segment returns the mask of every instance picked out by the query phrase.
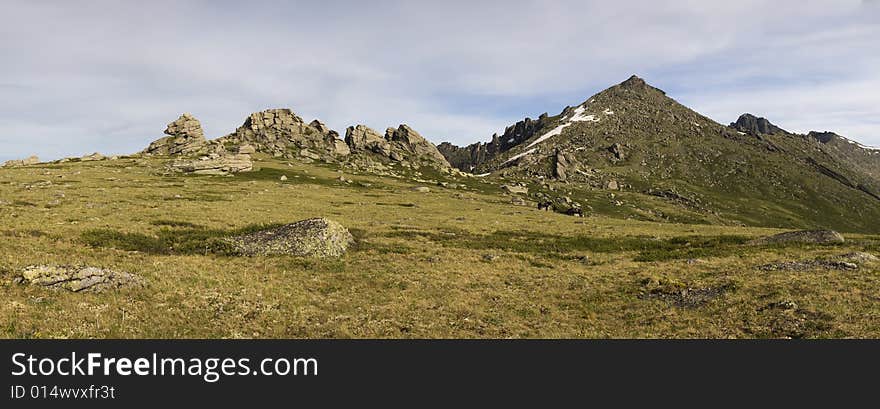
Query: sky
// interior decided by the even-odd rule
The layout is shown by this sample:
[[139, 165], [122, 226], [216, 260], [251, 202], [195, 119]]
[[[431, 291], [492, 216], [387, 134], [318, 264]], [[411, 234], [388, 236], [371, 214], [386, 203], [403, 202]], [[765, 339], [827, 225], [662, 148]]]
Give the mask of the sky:
[[765, 118], [790, 131], [831, 130], [870, 146], [880, 145], [880, 0], [606, 1], [310, 1], [83, 1], [0, 0], [0, 160], [37, 154], [45, 160], [91, 153], [120, 154], [137, 152], [162, 135], [167, 123], [188, 111], [200, 119], [209, 139], [232, 133], [251, 112], [288, 106], [307, 121], [317, 118], [343, 134], [346, 127], [362, 123], [380, 131], [405, 122], [435, 143], [450, 141], [460, 145], [485, 140], [518, 120], [548, 112], [553, 114], [635, 74], [690, 107], [725, 125], [746, 111]]

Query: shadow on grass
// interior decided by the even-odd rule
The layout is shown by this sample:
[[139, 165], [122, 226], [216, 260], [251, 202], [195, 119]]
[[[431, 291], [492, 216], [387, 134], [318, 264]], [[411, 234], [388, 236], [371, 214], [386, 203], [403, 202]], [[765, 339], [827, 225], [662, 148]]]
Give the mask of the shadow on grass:
[[[200, 254], [237, 255], [237, 251], [226, 239], [256, 231], [280, 226], [279, 224], [263, 225], [253, 225], [238, 229], [231, 230], [211, 229], [200, 227], [184, 222], [157, 221], [153, 224], [164, 226], [155, 236], [139, 233], [122, 232], [110, 229], [98, 229], [88, 230], [82, 233], [81, 238], [85, 244], [93, 247], [104, 248], [111, 248], [127, 251], [136, 251], [151, 254], [160, 254], [167, 255], [178, 254], [189, 255]], [[170, 228], [166, 226], [188, 226], [184, 228]]]
[[423, 238], [447, 247], [483, 250], [496, 250], [541, 255], [553, 258], [568, 258], [567, 254], [583, 251], [601, 253], [638, 252], [633, 261], [649, 262], [711, 257], [720, 257], [757, 252], [769, 249], [779, 249], [793, 247], [820, 247], [793, 243], [778, 245], [755, 246], [746, 244], [752, 237], [733, 235], [705, 236], [683, 236], [661, 239], [643, 236], [631, 236], [600, 238], [582, 235], [574, 236], [560, 236], [524, 231], [499, 231], [484, 235], [460, 231], [430, 232], [410, 230], [402, 230], [389, 233], [385, 236], [406, 239]]

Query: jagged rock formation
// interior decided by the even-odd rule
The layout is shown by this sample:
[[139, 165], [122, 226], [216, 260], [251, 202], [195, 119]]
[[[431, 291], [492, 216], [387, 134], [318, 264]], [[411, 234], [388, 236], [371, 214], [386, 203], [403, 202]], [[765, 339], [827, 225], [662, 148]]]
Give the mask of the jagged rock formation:
[[786, 133], [786, 131], [776, 126], [764, 117], [757, 117], [749, 113], [745, 113], [738, 118], [736, 122], [729, 124], [730, 127], [742, 132], [752, 135], [767, 134]]
[[370, 152], [387, 157], [391, 156], [391, 145], [384, 137], [372, 129], [364, 125], [358, 125], [347, 128], [344, 140], [351, 152], [356, 154]]
[[345, 227], [338, 223], [324, 218], [314, 218], [229, 239], [231, 244], [237, 252], [243, 255], [289, 255], [320, 258], [327, 257], [341, 257], [354, 242], [353, 236]]
[[[662, 217], [665, 211], [649, 203], [658, 199], [707, 222], [798, 228], [830, 228], [847, 231], [880, 231], [880, 181], [827, 147], [834, 143], [788, 133], [764, 119], [746, 115], [731, 127], [720, 124], [682, 105], [640, 78], [633, 76], [554, 116], [543, 116], [537, 121], [522, 121], [508, 128], [504, 137], [493, 136], [490, 142], [461, 148], [445, 143], [439, 147], [453, 165], [469, 172], [504, 177], [511, 181], [554, 181], [566, 184], [573, 189], [640, 192], [652, 198], [629, 204], [610, 193], [607, 206], [639, 208], [639, 217]], [[674, 195], [653, 194], [649, 192], [678, 192]]]
[[246, 144], [251, 145], [256, 151], [276, 157], [294, 158], [299, 157], [307, 158], [311, 160], [317, 159], [330, 162], [335, 161], [340, 157], [347, 155], [348, 151], [340, 142], [336, 132], [328, 129], [324, 124], [317, 120], [307, 123], [289, 109], [271, 109], [251, 114], [239, 128], [233, 133], [211, 142], [221, 146], [227, 150], [236, 150], [238, 146]]
[[15, 167], [32, 165], [40, 163], [39, 159], [35, 154], [27, 158], [15, 160], [9, 160], [3, 163], [2, 167]]
[[61, 289], [73, 292], [100, 292], [117, 289], [137, 287], [142, 287], [146, 281], [134, 274], [109, 270], [95, 267], [55, 266], [42, 265], [40, 266], [29, 266], [24, 269], [16, 280], [18, 283], [38, 286], [55, 289]]
[[442, 169], [446, 169], [451, 166], [435, 146], [407, 125], [403, 124], [396, 128], [388, 128], [384, 136], [380, 136], [377, 132], [364, 125], [350, 126], [346, 131], [345, 141], [353, 156], [350, 160], [355, 162], [360, 161], [370, 162], [375, 159], [381, 163], [399, 163], [408, 167], [417, 167], [428, 166]]
[[152, 142], [149, 146], [143, 153], [151, 155], [187, 155], [196, 153], [203, 150], [207, 143], [200, 123], [192, 114], [184, 113], [176, 120], [168, 124], [167, 128], [164, 132], [167, 136]]
[[544, 113], [536, 120], [526, 118], [506, 128], [504, 133], [500, 136], [493, 134], [490, 143], [475, 143], [462, 148], [445, 141], [436, 147], [452, 166], [463, 171], [470, 172], [483, 163], [533, 137], [537, 131], [543, 128], [548, 122], [548, 114]]

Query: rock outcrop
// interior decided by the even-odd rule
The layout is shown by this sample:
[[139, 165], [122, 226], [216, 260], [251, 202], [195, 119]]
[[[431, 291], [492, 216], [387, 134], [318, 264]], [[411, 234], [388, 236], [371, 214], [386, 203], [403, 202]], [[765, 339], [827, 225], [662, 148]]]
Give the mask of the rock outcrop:
[[338, 223], [324, 218], [313, 218], [275, 228], [259, 231], [229, 239], [230, 244], [239, 253], [243, 255], [289, 255], [321, 258], [342, 256], [354, 242], [353, 236], [345, 227]]
[[300, 151], [307, 150], [314, 153], [318, 159], [330, 162], [348, 154], [348, 150], [338, 138], [338, 133], [327, 128], [324, 124], [317, 120], [307, 123], [289, 109], [271, 109], [251, 114], [239, 128], [233, 133], [211, 142], [230, 150], [242, 145], [251, 145], [256, 151], [276, 157], [294, 158], [300, 156]]
[[357, 125], [347, 128], [345, 136], [345, 142], [349, 148], [351, 153], [357, 154], [360, 153], [371, 152], [386, 157], [390, 157], [391, 153], [391, 145], [385, 138], [372, 129], [364, 125]]
[[195, 159], [180, 159], [173, 162], [170, 166], [172, 170], [180, 172], [207, 175], [224, 175], [233, 173], [253, 171], [253, 162], [250, 155], [245, 153], [231, 154], [220, 154], [214, 153]]
[[[490, 143], [475, 143], [462, 148], [445, 141], [436, 147], [452, 166], [463, 171], [472, 172], [479, 169], [480, 165], [533, 137], [540, 130], [550, 123], [548, 113], [543, 113], [535, 120], [527, 118], [507, 127], [502, 135], [493, 134]], [[567, 106], [563, 113], [570, 112], [571, 108]]]
[[18, 283], [38, 286], [55, 289], [61, 289], [73, 292], [100, 292], [118, 289], [140, 287], [144, 286], [145, 282], [142, 278], [134, 274], [93, 267], [81, 266], [59, 266], [41, 265], [26, 267], [16, 279]]
[[414, 167], [429, 166], [442, 169], [450, 168], [450, 164], [435, 146], [411, 128], [405, 124], [395, 128], [387, 128], [384, 137], [372, 129], [364, 125], [351, 126], [346, 130], [345, 141], [355, 158], [351, 158], [356, 162], [360, 159], [376, 158], [381, 162], [395, 162]]
[[761, 117], [757, 117], [747, 113], [740, 116], [736, 122], [730, 124], [729, 126], [737, 130], [751, 135], [768, 134], [785, 133], [786, 131], [778, 127], [765, 118]]
[[2, 167], [12, 167], [25, 166], [32, 165], [40, 163], [39, 159], [35, 154], [27, 158], [15, 160], [9, 160], [3, 163]]
[[195, 117], [188, 113], [184, 113], [176, 120], [168, 124], [164, 132], [167, 136], [152, 142], [149, 146], [143, 153], [153, 155], [186, 155], [198, 153], [204, 150], [207, 143], [200, 123]]

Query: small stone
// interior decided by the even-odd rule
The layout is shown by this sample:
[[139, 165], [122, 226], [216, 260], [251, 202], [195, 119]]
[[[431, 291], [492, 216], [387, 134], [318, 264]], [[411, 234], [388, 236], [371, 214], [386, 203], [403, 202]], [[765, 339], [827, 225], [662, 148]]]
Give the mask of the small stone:
[[493, 254], [485, 254], [482, 256], [482, 260], [486, 262], [493, 262], [499, 259], [501, 257], [500, 256]]

